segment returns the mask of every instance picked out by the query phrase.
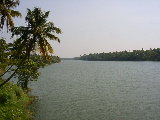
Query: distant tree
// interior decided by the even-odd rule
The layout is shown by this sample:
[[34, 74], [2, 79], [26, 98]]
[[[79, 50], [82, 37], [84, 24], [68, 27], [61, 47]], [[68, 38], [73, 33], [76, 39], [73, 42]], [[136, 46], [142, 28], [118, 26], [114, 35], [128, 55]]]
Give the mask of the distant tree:
[[[104, 53], [91, 54], [91, 53], [88, 55], [84, 54], [84, 55], [79, 57], [79, 59], [84, 60], [95, 61], [99, 60], [97, 61], [160, 61], [160, 48], [154, 49], [156, 48], [152, 49], [151, 48], [148, 50], [144, 51], [142, 47], [142, 50], [133, 50], [133, 52], [129, 52], [131, 51], [127, 52], [125, 49], [125, 51], [117, 52], [118, 51], [114, 52]], [[77, 57], [76, 59], [78, 59]]]

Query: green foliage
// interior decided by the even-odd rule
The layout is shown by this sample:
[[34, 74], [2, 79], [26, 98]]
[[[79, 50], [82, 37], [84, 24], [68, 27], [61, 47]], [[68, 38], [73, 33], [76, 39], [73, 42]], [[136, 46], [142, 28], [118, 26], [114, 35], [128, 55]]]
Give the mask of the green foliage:
[[[28, 105], [30, 101], [31, 103], [31, 98], [29, 98], [29, 97], [26, 93], [26, 92], [22, 90], [22, 88], [12, 83], [7, 83], [7, 84], [3, 86], [4, 87], [0, 89], [0, 120], [27, 120], [31, 119], [31, 114], [27, 109], [27, 103]], [[0, 80], [1, 83], [3, 81], [1, 80]]]
[[34, 54], [36, 55], [32, 55], [31, 54], [30, 59], [25, 60], [23, 64], [24, 65], [21, 65], [15, 75], [16, 76], [18, 77], [18, 81], [17, 83], [24, 89], [28, 89], [28, 85], [30, 81], [36, 81], [38, 78], [40, 74], [38, 71], [39, 68], [49, 64], [60, 62], [60, 58], [57, 56], [48, 56], [48, 59], [46, 59], [43, 57], [39, 55], [38, 55]]
[[[4, 75], [6, 72], [13, 71], [9, 78], [4, 82], [0, 85], [0, 87], [7, 83], [13, 76], [18, 76], [18, 83], [21, 87], [26, 88], [29, 82], [37, 79], [39, 75], [38, 70], [38, 68], [45, 65], [46, 64], [50, 64], [54, 62], [60, 61], [60, 58], [58, 61], [58, 57], [57, 57], [53, 59], [53, 57], [49, 57], [49, 53], [53, 54], [53, 49], [50, 44], [49, 45], [48, 39], [53, 40], [60, 42], [60, 39], [54, 35], [54, 33], [58, 34], [62, 33], [60, 28], [55, 27], [53, 22], [48, 22], [47, 19], [49, 16], [49, 11], [45, 12], [44, 12], [39, 8], [35, 7], [33, 10], [27, 9], [27, 15], [25, 18], [27, 25], [28, 26], [13, 27], [13, 25], [11, 29], [12, 35], [13, 38], [14, 36], [18, 37], [13, 43], [9, 50], [9, 52], [5, 52], [6, 48], [0, 48], [1, 54], [3, 57], [0, 58], [1, 62], [0, 63], [0, 69], [3, 69], [5, 72], [0, 77]], [[31, 53], [35, 53], [33, 52], [39, 52], [45, 59], [44, 58], [42, 62], [36, 62], [39, 60], [35, 60], [35, 61], [30, 59]], [[5, 45], [5, 41], [1, 40], [2, 41]]]
[[[16, 50], [15, 49], [16, 45], [12, 44], [7, 44], [4, 39], [0, 39], [0, 41], [3, 45], [4, 46], [0, 46], [0, 52], [1, 50], [0, 57], [0, 66], [1, 70], [8, 72], [14, 72], [18, 67], [18, 69], [14, 75], [14, 76], [18, 78], [18, 82], [17, 82], [22, 88], [27, 89], [28, 84], [30, 81], [34, 81], [38, 79], [38, 76], [41, 74], [38, 71], [39, 68], [49, 64], [56, 63], [60, 62], [60, 58], [57, 56], [50, 56], [44, 57], [40, 55], [34, 54], [35, 55], [30, 55], [30, 58], [23, 60], [25, 55], [22, 50], [22, 52], [23, 54], [17, 56]], [[23, 61], [22, 65], [20, 65], [22, 62]]]
[[133, 52], [124, 51], [120, 52], [106, 53], [101, 53], [97, 54], [99, 53], [95, 54], [97, 53], [87, 55], [85, 54], [82, 56], [74, 58], [77, 59], [83, 60], [96, 61], [160, 61], [160, 48], [154, 49], [152, 51], [152, 49], [144, 51], [142, 47], [142, 50], [133, 50]]
[[18, 11], [12, 10], [15, 8], [19, 5], [20, 1], [18, 0], [1, 0], [0, 3], [0, 27], [2, 30], [5, 23], [6, 21], [7, 31], [8, 31], [9, 26], [10, 28], [14, 27], [14, 22], [12, 18], [17, 17], [22, 17], [21, 13]]
[[0, 66], [1, 70], [3, 70], [7, 67], [8, 63], [8, 57], [10, 53], [8, 52], [9, 44], [7, 44], [4, 38], [1, 38], [0, 41]]
[[50, 55], [52, 56], [47, 56], [47, 58], [44, 58], [43, 56], [35, 54], [34, 54], [30, 56], [30, 60], [31, 59], [35, 62], [39, 64], [39, 65], [43, 67], [45, 65], [56, 63], [59, 63], [61, 61], [59, 57], [58, 56], [54, 56]]
[[54, 35], [54, 33], [59, 34], [61, 34], [62, 33], [60, 28], [55, 27], [53, 22], [47, 22], [47, 18], [49, 17], [49, 11], [45, 12], [44, 12], [39, 8], [35, 7], [33, 10], [27, 9], [27, 15], [25, 18], [27, 25], [28, 26], [25, 26], [15, 27], [11, 29], [12, 34], [12, 38], [14, 36], [18, 36], [18, 38], [15, 42], [16, 45], [18, 45], [17, 50], [19, 51], [18, 54], [18, 55], [22, 55], [20, 54], [24, 53], [28, 56], [30, 56], [30, 53], [33, 52], [37, 51], [42, 55], [46, 57], [48, 56], [48, 53], [53, 53], [53, 49], [48, 41], [48, 39], [51, 40], [55, 40], [59, 42], [60, 42], [60, 39]]
[[33, 59], [28, 59], [30, 60], [26, 60], [22, 66], [20, 66], [20, 68], [18, 70], [15, 75], [18, 76], [18, 82], [17, 82], [22, 88], [27, 89], [28, 87], [28, 85], [29, 81], [33, 81], [37, 80], [39, 75], [41, 74], [37, 72], [39, 71], [38, 70], [40, 65], [32, 60]]
[[[47, 39], [54, 40], [60, 42], [60, 39], [54, 35], [54, 33], [58, 34], [62, 33], [60, 28], [55, 27], [53, 22], [48, 22], [47, 19], [49, 15], [49, 11], [44, 13], [40, 8], [34, 8], [33, 11], [27, 8], [27, 15], [25, 18], [27, 26], [14, 27], [14, 22], [12, 18], [17, 17], [21, 17], [21, 12], [13, 10], [20, 4], [19, 0], [0, 0], [0, 30], [4, 28], [5, 23], [7, 27], [7, 33], [10, 26], [13, 38], [15, 36], [18, 38], [13, 43], [7, 44], [4, 38], [0, 39], [0, 116], [0, 120], [26, 120], [30, 119], [29, 112], [25, 109], [30, 99], [24, 92], [21, 88], [26, 89], [29, 82], [38, 79], [39, 74], [37, 70], [47, 64], [55, 63], [60, 61], [59, 57], [50, 56], [50, 58], [48, 53], [54, 53], [53, 49], [49, 43]], [[18, 86], [8, 82], [13, 76], [18, 76]], [[9, 72], [13, 72], [12, 73], [9, 78], [5, 80], [1, 80], [1, 78], [4, 74]], [[33, 56], [30, 54], [38, 51], [44, 58], [37, 56]], [[36, 59], [36, 57], [40, 58], [42, 59]]]

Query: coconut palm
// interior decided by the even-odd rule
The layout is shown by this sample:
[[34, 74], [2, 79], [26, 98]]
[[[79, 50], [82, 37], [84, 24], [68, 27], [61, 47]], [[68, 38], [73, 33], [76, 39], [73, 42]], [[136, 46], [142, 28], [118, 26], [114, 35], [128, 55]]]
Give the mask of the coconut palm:
[[53, 40], [60, 42], [60, 39], [53, 34], [55, 33], [60, 34], [62, 33], [60, 28], [55, 27], [53, 22], [47, 22], [47, 19], [49, 15], [49, 11], [45, 12], [42, 12], [40, 8], [36, 8], [36, 6], [32, 12], [30, 9], [27, 9], [27, 15], [25, 18], [27, 25], [26, 27], [23, 26], [19, 27], [15, 27], [11, 29], [12, 35], [12, 37], [16, 35], [20, 37], [14, 42], [15, 44], [15, 48], [13, 49], [18, 51], [14, 57], [24, 58], [22, 60], [15, 71], [14, 72], [4, 83], [0, 85], [0, 87], [2, 86], [10, 80], [21, 66], [22, 66], [25, 60], [30, 57], [30, 53], [33, 51], [34, 52], [38, 50], [45, 58], [47, 57], [49, 53], [53, 53], [53, 49], [50, 44], [49, 45], [48, 39]]
[[[45, 12], [42, 12], [40, 8], [34, 8], [34, 10], [32, 11], [29, 9], [27, 9], [27, 15], [25, 19], [27, 24], [27, 26], [25, 27], [15, 27], [11, 29], [12, 33], [12, 37], [16, 35], [20, 35], [20, 36], [15, 42], [15, 43], [20, 45], [18, 49], [20, 52], [23, 51], [22, 49], [26, 48], [25, 49], [26, 54], [29, 56], [31, 51], [36, 51], [38, 50], [42, 55], [46, 57], [48, 54], [49, 53], [53, 53], [53, 50], [51, 46], [48, 41], [48, 39], [51, 40], [55, 40], [59, 42], [60, 42], [60, 39], [54, 35], [54, 33], [61, 34], [61, 29], [55, 27], [53, 22], [47, 22], [47, 19], [49, 15], [49, 11]], [[20, 54], [22, 53], [18, 53]]]
[[2, 30], [6, 20], [7, 32], [9, 27], [11, 28], [14, 27], [14, 22], [12, 18], [15, 17], [22, 17], [21, 13], [18, 11], [12, 10], [15, 8], [19, 5], [20, 1], [19, 3], [19, 0], [1, 0], [0, 3], [0, 27]]

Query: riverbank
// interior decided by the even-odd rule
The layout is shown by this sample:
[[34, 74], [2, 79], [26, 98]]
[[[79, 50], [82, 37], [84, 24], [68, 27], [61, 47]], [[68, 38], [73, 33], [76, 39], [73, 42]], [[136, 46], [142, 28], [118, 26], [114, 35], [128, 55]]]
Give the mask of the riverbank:
[[[20, 87], [13, 83], [7, 83], [4, 87], [0, 89], [0, 120], [31, 120], [32, 116], [31, 112], [29, 111], [28, 106], [32, 101], [32, 99], [28, 96], [27, 91], [24, 90]], [[0, 84], [3, 81], [0, 77]]]

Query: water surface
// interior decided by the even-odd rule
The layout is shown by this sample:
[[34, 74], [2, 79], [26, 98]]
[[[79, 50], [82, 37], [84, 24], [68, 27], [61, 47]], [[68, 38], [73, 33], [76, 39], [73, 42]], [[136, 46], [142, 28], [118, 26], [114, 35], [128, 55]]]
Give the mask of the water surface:
[[41, 69], [41, 75], [38, 81], [31, 83], [32, 93], [33, 95], [38, 96], [38, 101], [34, 104], [32, 106], [36, 112], [35, 113], [35, 120], [159, 120], [160, 116], [159, 112], [160, 110], [160, 62], [125, 62], [103, 61], [76, 61], [72, 60], [68, 61], [67, 60], [60, 63], [47, 66], [43, 69]]

